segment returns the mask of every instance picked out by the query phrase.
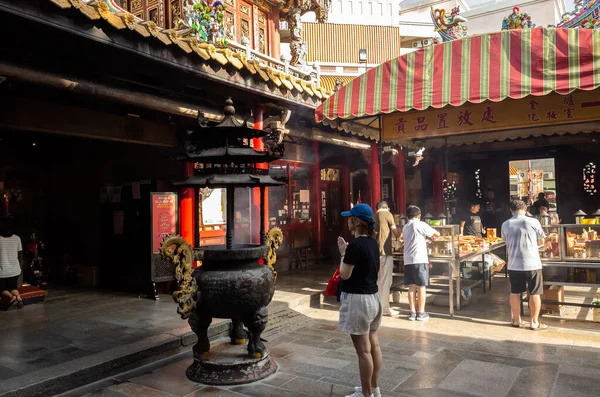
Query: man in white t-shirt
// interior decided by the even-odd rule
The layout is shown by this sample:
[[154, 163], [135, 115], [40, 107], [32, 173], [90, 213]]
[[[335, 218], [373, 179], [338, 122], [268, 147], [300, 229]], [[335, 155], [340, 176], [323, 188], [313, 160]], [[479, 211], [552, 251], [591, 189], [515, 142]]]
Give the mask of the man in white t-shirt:
[[541, 307], [541, 295], [543, 291], [542, 263], [539, 254], [538, 247], [543, 244], [546, 236], [539, 221], [534, 218], [526, 216], [527, 206], [522, 200], [511, 200], [510, 207], [513, 217], [503, 223], [501, 231], [503, 240], [506, 242], [508, 271], [511, 287], [510, 304], [512, 312], [512, 327], [521, 327], [520, 306], [522, 293], [528, 290], [530, 295], [529, 304], [531, 315], [530, 330], [542, 330], [548, 328], [538, 320]]
[[12, 227], [12, 223], [9, 219], [2, 222], [0, 233], [0, 288], [1, 298], [0, 307], [7, 309], [15, 304], [19, 308], [23, 308], [23, 303], [18, 290], [18, 280], [22, 267], [22, 245], [21, 240], [17, 235], [13, 234]]
[[[429, 263], [427, 251], [427, 239], [435, 239], [441, 235], [438, 232], [426, 223], [420, 221], [421, 217], [421, 210], [416, 206], [409, 206], [407, 209], [407, 215], [408, 221], [403, 230], [404, 252], [404, 284], [409, 287], [408, 300], [409, 298], [410, 313], [409, 320], [414, 321], [425, 321], [429, 319], [429, 315], [425, 311], [426, 289], [429, 278]], [[418, 297], [418, 311], [416, 307], [417, 295]]]

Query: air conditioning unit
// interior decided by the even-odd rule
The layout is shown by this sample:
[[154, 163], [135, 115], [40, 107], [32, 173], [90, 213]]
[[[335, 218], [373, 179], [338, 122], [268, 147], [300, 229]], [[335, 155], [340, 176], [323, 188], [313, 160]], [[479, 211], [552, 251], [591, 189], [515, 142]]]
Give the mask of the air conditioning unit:
[[553, 174], [552, 172], [544, 172], [543, 175], [543, 179], [545, 180], [554, 179]]
[[423, 46], [421, 41], [415, 41], [417, 42], [413, 42], [412, 46], [414, 47], [412, 48], [422, 48], [422, 46]]
[[433, 44], [433, 40], [431, 39], [425, 39], [422, 41], [423, 47], [428, 46]]

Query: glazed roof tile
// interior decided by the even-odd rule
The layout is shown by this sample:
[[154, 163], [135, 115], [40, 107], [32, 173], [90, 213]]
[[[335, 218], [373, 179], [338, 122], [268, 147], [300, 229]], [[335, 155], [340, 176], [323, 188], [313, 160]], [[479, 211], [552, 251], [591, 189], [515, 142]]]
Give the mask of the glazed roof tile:
[[118, 30], [124, 30], [128, 29], [139, 34], [141, 40], [155, 40], [165, 46], [175, 46], [190, 56], [197, 56], [208, 62], [216, 62], [223, 66], [238, 70], [245, 69], [251, 73], [256, 80], [273, 83], [278, 89], [284, 87], [289, 91], [295, 91], [309, 96], [316, 100], [320, 100], [329, 96], [331, 92], [317, 86], [312, 82], [301, 79], [291, 74], [286, 74], [256, 60], [247, 58], [245, 53], [233, 51], [229, 48], [219, 48], [210, 43], [202, 42], [193, 37], [186, 37], [179, 31], [162, 28], [152, 21], [143, 21], [128, 12], [122, 12], [110, 7], [105, 1], [95, 1], [87, 3], [81, 0], [47, 0], [63, 9], [74, 8], [89, 19], [101, 23], [103, 22]]

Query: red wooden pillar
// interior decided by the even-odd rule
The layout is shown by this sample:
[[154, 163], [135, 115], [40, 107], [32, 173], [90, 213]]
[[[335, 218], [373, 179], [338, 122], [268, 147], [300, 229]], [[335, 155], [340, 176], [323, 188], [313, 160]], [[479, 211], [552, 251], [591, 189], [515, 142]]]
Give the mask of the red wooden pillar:
[[434, 209], [435, 213], [431, 215], [436, 217], [443, 212], [444, 208], [443, 201], [443, 188], [442, 184], [443, 180], [443, 170], [441, 164], [435, 162], [433, 170], [433, 191]]
[[[194, 227], [199, 227], [199, 225], [194, 225], [196, 205], [195, 206], [196, 197], [194, 197], [194, 188], [185, 188], [180, 190], [179, 201], [179, 206], [180, 210], [179, 217], [179, 227], [181, 236], [190, 244], [194, 245]], [[186, 179], [193, 176], [194, 168], [194, 163], [185, 163], [184, 176]]]
[[314, 253], [321, 254], [322, 237], [322, 211], [321, 188], [320, 163], [319, 152], [319, 141], [313, 141], [313, 149], [315, 162], [314, 163], [311, 172], [310, 194], [311, 203], [310, 207], [312, 212], [313, 234]]
[[371, 202], [369, 204], [374, 210], [380, 199], [380, 194], [381, 190], [380, 181], [379, 149], [378, 143], [372, 141], [371, 146], [371, 160], [369, 166], [369, 181], [371, 193], [370, 198]]
[[396, 210], [398, 214], [406, 214], [406, 185], [405, 172], [404, 153], [402, 149], [398, 149], [398, 155], [397, 162], [394, 174], [395, 198], [396, 206]]
[[[351, 204], [350, 195], [351, 197], [350, 169], [347, 164], [342, 167], [340, 172], [341, 194], [341, 207], [343, 211], [348, 211], [350, 208], [350, 202]], [[349, 231], [346, 226], [345, 221], [343, 221], [342, 228], [342, 236], [348, 239], [349, 235]]]
[[340, 179], [342, 195], [341, 203], [341, 207], [343, 211], [348, 211], [350, 207], [350, 197], [351, 193], [350, 188], [350, 169], [348, 165], [343, 165], [340, 171]]
[[[252, 221], [251, 226], [251, 241], [256, 244], [260, 244], [260, 219], [261, 201], [260, 188], [253, 188], [251, 208], [251, 217]], [[257, 105], [253, 110], [253, 118], [254, 128], [261, 130], [263, 129], [263, 121], [264, 107], [261, 105]], [[268, 230], [268, 189], [265, 189], [264, 200], [263, 204], [266, 216], [265, 217], [265, 229]], [[263, 150], [264, 147], [262, 139], [258, 138], [253, 138], [253, 145], [256, 150]], [[261, 163], [256, 165], [258, 169], [268, 169], [268, 163]]]

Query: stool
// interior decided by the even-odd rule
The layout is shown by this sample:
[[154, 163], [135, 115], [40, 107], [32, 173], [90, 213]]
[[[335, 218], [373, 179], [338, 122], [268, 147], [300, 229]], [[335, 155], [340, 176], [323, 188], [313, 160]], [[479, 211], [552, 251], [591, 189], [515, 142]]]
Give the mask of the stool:
[[45, 301], [46, 291], [36, 287], [32, 286], [23, 286], [18, 289], [19, 293], [25, 305], [28, 305], [43, 302]]

